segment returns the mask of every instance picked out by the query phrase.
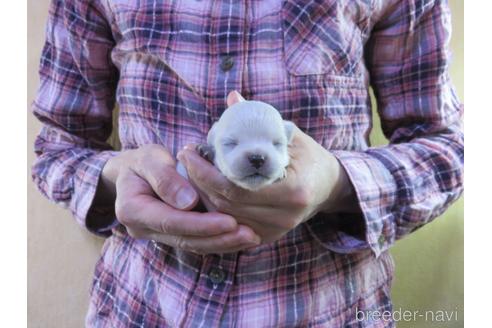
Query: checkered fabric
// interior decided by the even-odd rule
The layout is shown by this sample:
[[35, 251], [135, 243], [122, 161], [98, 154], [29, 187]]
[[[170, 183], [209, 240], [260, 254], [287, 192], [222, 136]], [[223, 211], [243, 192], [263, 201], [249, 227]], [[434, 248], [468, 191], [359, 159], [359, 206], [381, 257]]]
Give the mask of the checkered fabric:
[[[43, 126], [35, 144], [37, 159], [33, 167], [33, 178], [40, 191], [53, 201], [68, 207], [79, 222], [93, 232], [108, 236], [96, 268], [86, 325], [92, 327], [394, 327], [393, 321], [357, 319], [357, 311], [391, 311], [390, 288], [394, 265], [387, 250], [395, 241], [434, 219], [461, 195], [463, 184], [463, 137], [461, 120], [463, 111], [448, 77], [450, 26], [450, 12], [445, 0], [254, 0], [250, 1], [228, 0], [53, 0], [40, 65], [41, 84], [32, 110]], [[360, 214], [317, 215], [276, 242], [232, 254], [200, 256], [154, 242], [132, 239], [114, 217], [114, 209], [99, 209], [92, 205], [101, 169], [110, 157], [118, 154], [105, 142], [111, 131], [111, 115], [116, 102], [119, 106], [119, 134], [123, 150], [150, 144], [161, 144], [175, 154], [187, 143], [202, 143], [210, 127], [225, 109], [227, 93], [237, 89], [246, 98], [270, 103], [339, 159], [357, 192]], [[391, 144], [380, 147], [369, 147], [368, 136], [372, 125], [369, 86], [375, 91], [383, 129]], [[355, 222], [359, 229], [349, 229], [334, 222]]]

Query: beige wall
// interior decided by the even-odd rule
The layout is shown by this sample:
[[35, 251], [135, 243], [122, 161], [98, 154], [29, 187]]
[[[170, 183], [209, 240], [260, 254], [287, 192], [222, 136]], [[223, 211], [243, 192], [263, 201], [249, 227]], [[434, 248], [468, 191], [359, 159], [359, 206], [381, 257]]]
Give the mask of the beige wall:
[[[39, 194], [29, 179], [27, 188], [28, 192], [28, 321], [29, 327], [82, 327], [88, 300], [88, 294], [93, 269], [99, 253], [103, 240], [90, 234], [77, 225], [68, 212], [50, 203]], [[397, 244], [393, 250], [397, 267], [394, 290], [395, 307], [412, 310], [424, 310], [428, 309], [443, 310], [461, 310], [463, 306], [463, 204], [461, 200], [446, 215]], [[33, 98], [38, 84], [37, 68], [44, 37], [44, 28], [49, 0], [28, 0], [28, 108]], [[463, 100], [463, 1], [452, 0], [454, 33], [452, 45], [454, 54], [454, 61], [452, 67], [452, 77]], [[32, 143], [41, 125], [29, 114], [28, 119], [28, 164], [33, 162]], [[462, 327], [463, 314], [459, 312], [459, 321], [438, 325], [442, 327]], [[373, 136], [373, 140], [382, 142], [378, 131]], [[432, 327], [431, 323], [418, 323], [419, 327]], [[399, 327], [416, 327], [415, 323], [406, 325], [402, 322]]]
[[[28, 204], [28, 321], [29, 327], [81, 327], [88, 302], [88, 291], [90, 286], [92, 272], [100, 250], [103, 240], [88, 233], [78, 226], [75, 221], [68, 212], [48, 202], [35, 188], [29, 179], [27, 188]], [[38, 77], [37, 72], [40, 54], [44, 38], [44, 26], [47, 14], [49, 0], [28, 0], [28, 107], [33, 100], [38, 83]], [[34, 138], [40, 128], [40, 124], [28, 114], [28, 164], [32, 163], [34, 158], [32, 149]]]

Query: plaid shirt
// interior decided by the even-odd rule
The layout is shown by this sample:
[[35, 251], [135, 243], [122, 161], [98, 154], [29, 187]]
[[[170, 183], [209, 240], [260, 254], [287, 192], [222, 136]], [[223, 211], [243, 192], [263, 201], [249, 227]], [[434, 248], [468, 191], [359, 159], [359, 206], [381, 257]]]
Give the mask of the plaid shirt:
[[[42, 193], [52, 200], [68, 207], [79, 222], [94, 232], [108, 235], [95, 273], [86, 325], [97, 327], [393, 327], [393, 322], [381, 320], [358, 322], [357, 311], [391, 310], [390, 289], [394, 265], [387, 250], [394, 242], [440, 215], [462, 192], [463, 158], [462, 109], [448, 77], [450, 26], [450, 12], [445, 0], [267, 0], [263, 1], [53, 0], [40, 67], [41, 84], [32, 111], [44, 125], [34, 145], [38, 157], [33, 167], [33, 179]], [[233, 254], [200, 256], [154, 242], [132, 239], [115, 220], [114, 209], [95, 208], [92, 204], [100, 172], [107, 159], [117, 154], [105, 141], [110, 133], [114, 103], [119, 105], [119, 135], [123, 150], [153, 143], [164, 145], [174, 154], [187, 143], [203, 141], [210, 127], [225, 109], [226, 97], [230, 90], [239, 90], [246, 98], [264, 101], [276, 107], [285, 119], [291, 120], [337, 157], [346, 170], [357, 193], [360, 214], [317, 215], [276, 242]], [[369, 84], [374, 88], [384, 132], [391, 144], [370, 148], [368, 138], [372, 123]]]

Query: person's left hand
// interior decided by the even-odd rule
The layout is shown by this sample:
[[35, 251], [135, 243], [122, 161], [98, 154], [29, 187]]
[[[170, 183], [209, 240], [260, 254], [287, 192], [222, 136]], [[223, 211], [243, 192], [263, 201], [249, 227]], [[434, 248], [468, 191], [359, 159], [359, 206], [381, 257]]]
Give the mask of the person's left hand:
[[344, 170], [336, 158], [309, 136], [297, 128], [289, 146], [290, 164], [287, 169], [286, 178], [254, 192], [237, 187], [218, 171], [216, 167], [201, 157], [195, 150], [195, 145], [188, 145], [178, 154], [178, 158], [186, 168], [191, 182], [195, 185], [200, 194], [202, 200], [208, 208], [212, 207], [223, 213], [231, 215], [237, 219], [238, 223], [251, 227], [262, 239], [263, 243], [275, 241], [304, 221], [308, 220], [320, 211], [329, 212], [336, 212], [354, 207], [355, 199], [353, 188]]

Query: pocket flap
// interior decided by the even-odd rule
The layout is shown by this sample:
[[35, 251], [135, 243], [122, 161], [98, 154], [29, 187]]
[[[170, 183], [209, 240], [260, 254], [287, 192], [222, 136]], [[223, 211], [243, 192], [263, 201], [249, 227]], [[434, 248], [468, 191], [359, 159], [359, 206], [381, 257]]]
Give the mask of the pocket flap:
[[358, 8], [357, 1], [352, 1], [322, 0], [300, 1], [286, 0], [282, 8], [282, 22], [284, 38], [285, 61], [288, 72], [295, 75], [307, 75], [331, 73], [335, 75], [354, 76], [357, 67], [362, 61], [363, 56], [362, 35], [353, 13]]

